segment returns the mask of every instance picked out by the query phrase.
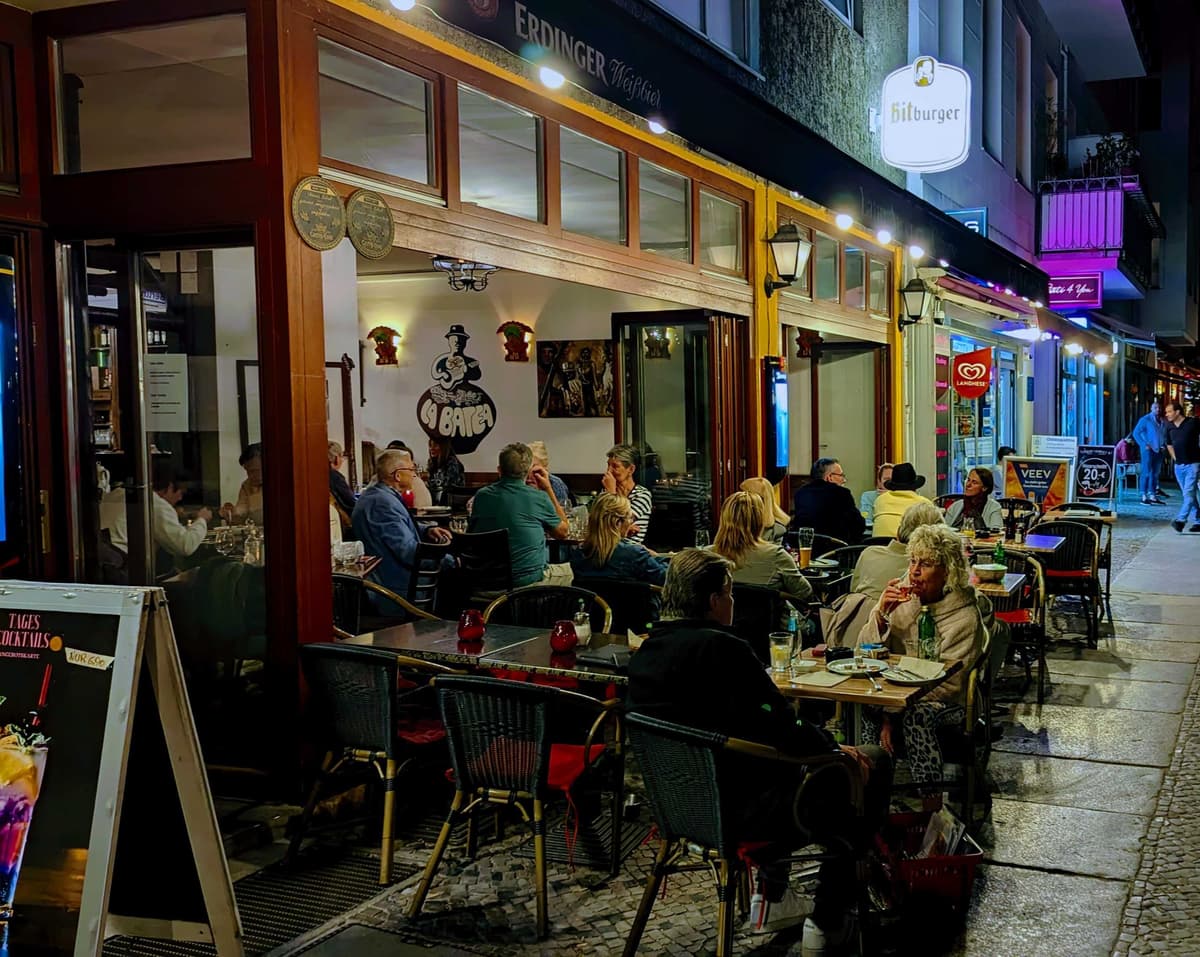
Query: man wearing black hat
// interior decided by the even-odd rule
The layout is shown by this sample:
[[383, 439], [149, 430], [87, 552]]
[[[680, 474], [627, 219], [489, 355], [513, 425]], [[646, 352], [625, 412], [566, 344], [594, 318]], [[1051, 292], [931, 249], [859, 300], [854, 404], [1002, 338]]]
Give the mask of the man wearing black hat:
[[925, 483], [926, 477], [916, 473], [914, 466], [910, 463], [900, 463], [894, 467], [891, 479], [884, 483], [886, 491], [881, 493], [875, 501], [873, 535], [879, 537], [895, 537], [901, 519], [905, 511], [914, 504], [923, 503], [933, 504], [930, 499], [916, 493]]
[[821, 458], [812, 466], [811, 481], [797, 490], [794, 496], [793, 528], [811, 527], [818, 534], [834, 537], [848, 543], [858, 543], [862, 538], [865, 522], [852, 494], [845, 486], [846, 476], [841, 464], [835, 458]]

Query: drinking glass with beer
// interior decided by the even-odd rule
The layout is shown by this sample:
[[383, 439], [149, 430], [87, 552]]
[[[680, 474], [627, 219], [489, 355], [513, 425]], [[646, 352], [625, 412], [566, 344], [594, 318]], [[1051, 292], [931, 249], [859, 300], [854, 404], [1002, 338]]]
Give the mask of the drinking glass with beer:
[[812, 550], [815, 533], [815, 529], [808, 527], [798, 528], [797, 534], [798, 538], [798, 549], [799, 553], [798, 562], [799, 568], [803, 569], [809, 567], [812, 559]]

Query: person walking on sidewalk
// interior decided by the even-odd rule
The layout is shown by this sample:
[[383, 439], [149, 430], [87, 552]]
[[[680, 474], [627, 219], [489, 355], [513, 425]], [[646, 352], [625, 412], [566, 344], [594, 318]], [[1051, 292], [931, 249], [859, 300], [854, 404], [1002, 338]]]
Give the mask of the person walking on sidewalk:
[[1186, 524], [1194, 511], [1196, 520], [1188, 530], [1192, 532], [1200, 532], [1200, 503], [1197, 499], [1197, 476], [1200, 471], [1200, 422], [1194, 417], [1185, 415], [1182, 403], [1171, 400], [1166, 407], [1166, 418], [1170, 425], [1167, 435], [1167, 447], [1174, 462], [1174, 471], [1181, 490], [1182, 500], [1179, 511], [1172, 525], [1176, 531], [1182, 533]]
[[1132, 433], [1141, 450], [1141, 465], [1139, 479], [1139, 486], [1142, 504], [1166, 504], [1162, 500], [1163, 493], [1158, 484], [1164, 447], [1167, 439], [1166, 433], [1170, 423], [1164, 415], [1162, 396], [1155, 396], [1152, 402], [1150, 411], [1139, 420]]

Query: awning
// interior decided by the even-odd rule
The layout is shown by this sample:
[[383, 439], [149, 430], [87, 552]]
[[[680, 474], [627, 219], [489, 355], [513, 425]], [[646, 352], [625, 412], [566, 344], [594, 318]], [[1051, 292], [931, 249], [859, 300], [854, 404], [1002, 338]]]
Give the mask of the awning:
[[1065, 342], [1076, 342], [1083, 346], [1084, 350], [1094, 353], [1112, 353], [1112, 339], [1106, 336], [1100, 330], [1084, 329], [1068, 321], [1053, 311], [1046, 309], [1038, 309], [1037, 316], [1039, 330], [1053, 332]]

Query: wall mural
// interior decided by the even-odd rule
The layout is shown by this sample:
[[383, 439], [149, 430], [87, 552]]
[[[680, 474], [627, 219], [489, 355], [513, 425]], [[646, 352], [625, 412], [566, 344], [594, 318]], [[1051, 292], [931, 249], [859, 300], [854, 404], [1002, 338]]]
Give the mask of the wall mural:
[[418, 419], [427, 435], [435, 439], [448, 439], [456, 455], [472, 453], [495, 426], [497, 406], [482, 387], [474, 385], [482, 376], [479, 361], [465, 354], [466, 344], [470, 337], [461, 324], [453, 324], [445, 336], [449, 344], [449, 351], [438, 356], [431, 366], [431, 376], [434, 384], [422, 394], [418, 401]]
[[610, 340], [540, 340], [537, 350], [538, 414], [540, 418], [611, 417], [613, 413], [613, 346]]

